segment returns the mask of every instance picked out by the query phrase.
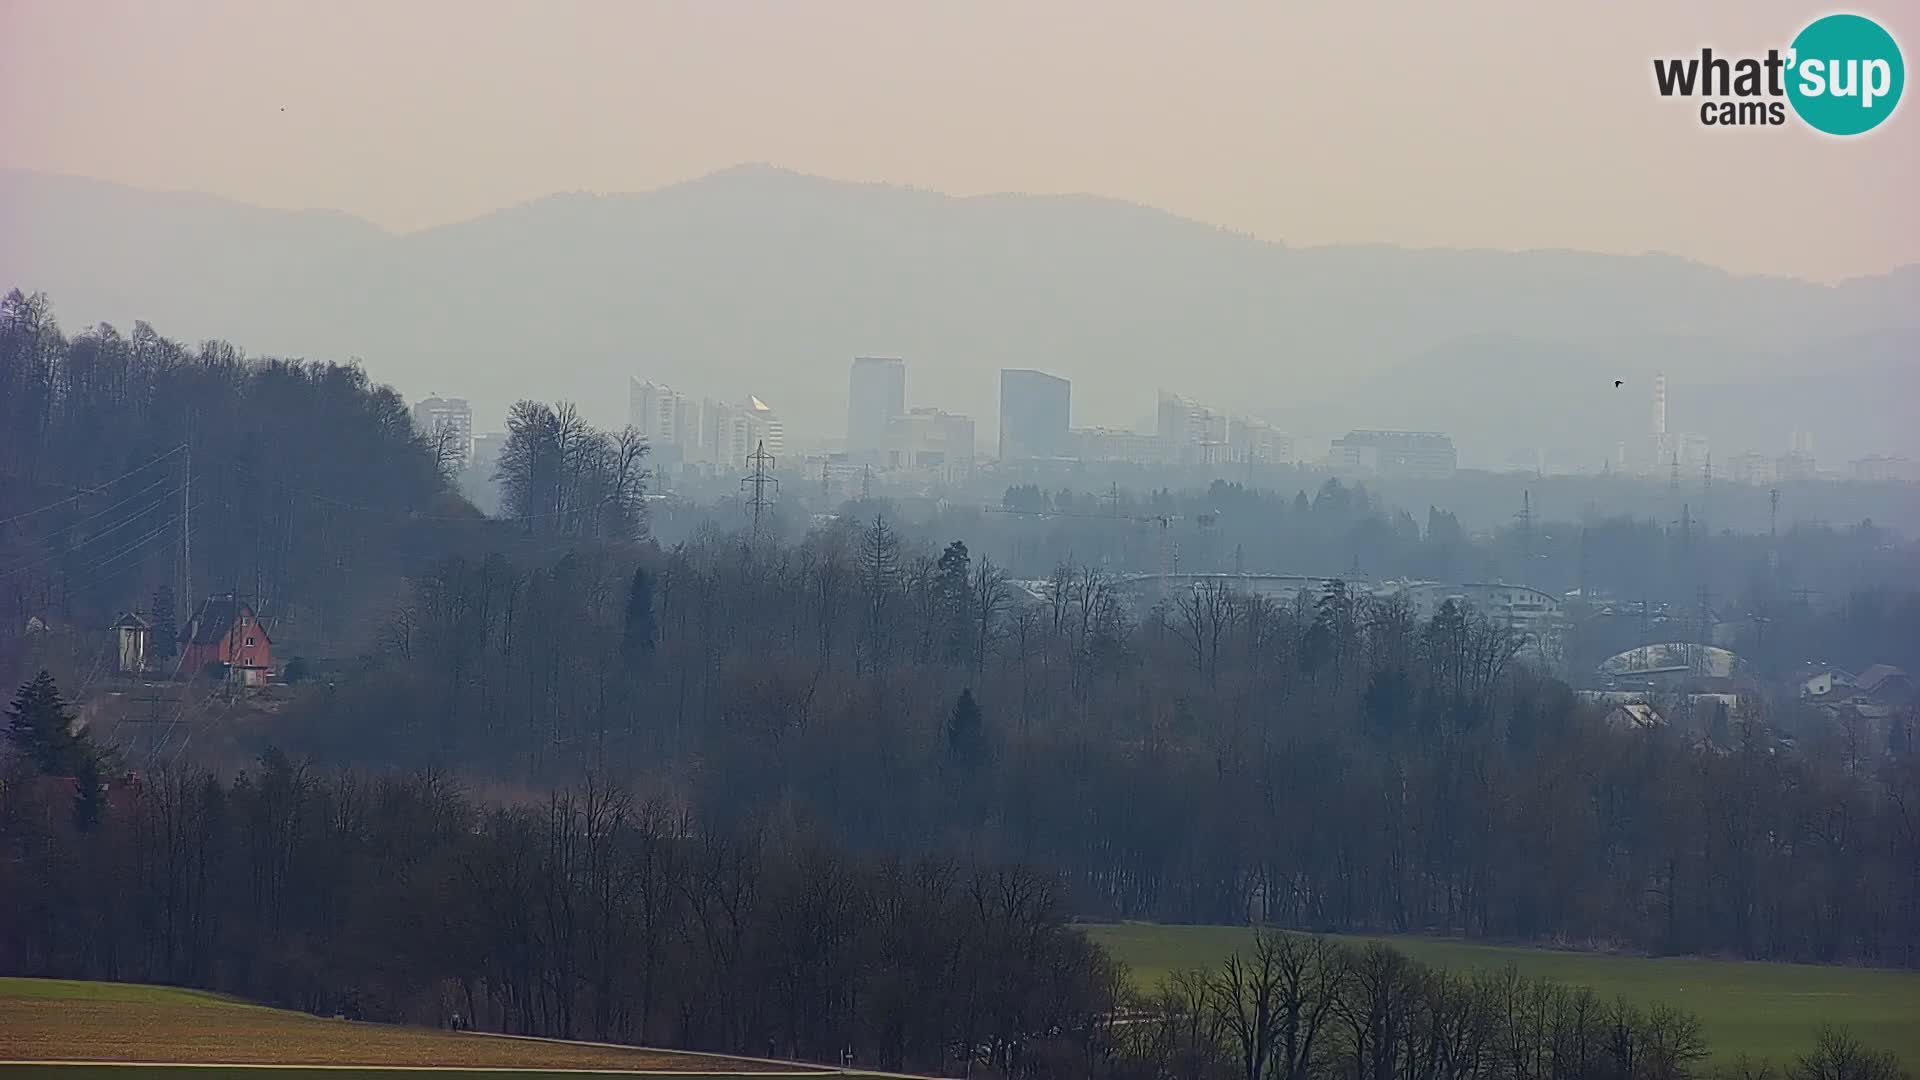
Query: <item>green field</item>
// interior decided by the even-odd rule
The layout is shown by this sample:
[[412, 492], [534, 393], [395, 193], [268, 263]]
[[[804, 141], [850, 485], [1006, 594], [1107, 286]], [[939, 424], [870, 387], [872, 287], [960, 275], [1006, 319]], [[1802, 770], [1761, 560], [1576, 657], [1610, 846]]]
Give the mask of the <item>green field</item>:
[[229, 996], [202, 990], [141, 984], [34, 978], [0, 977], [0, 998], [13, 999], [144, 1003], [148, 1004], [215, 1005], [250, 1008], [262, 1007]]
[[0, 978], [0, 1064], [0, 1080], [211, 1080], [339, 1080], [344, 1076], [376, 1076], [396, 1080], [419, 1076], [420, 1069], [477, 1080], [541, 1080], [571, 1076], [697, 1076], [704, 1080], [744, 1080], [745, 1076], [803, 1078], [826, 1072], [816, 1067], [625, 1046], [495, 1036], [386, 1024], [348, 1022], [266, 1007], [205, 991], [136, 984]]
[[[1718, 1060], [1745, 1054], [1784, 1062], [1809, 1048], [1821, 1023], [1848, 1027], [1867, 1045], [1896, 1051], [1910, 1070], [1920, 1071], [1920, 973], [1876, 969], [1681, 958], [1648, 958], [1476, 944], [1449, 939], [1399, 936], [1378, 939], [1429, 965], [1459, 971], [1513, 966], [1524, 975], [1591, 987], [1604, 998], [1623, 996], [1640, 1003], [1665, 1001], [1698, 1014]], [[1170, 970], [1215, 965], [1248, 940], [1250, 930], [1242, 927], [1184, 927], [1129, 923], [1084, 927], [1090, 935], [1131, 968], [1135, 984], [1150, 989]], [[1353, 943], [1371, 939], [1342, 938]]]
[[[381, 1068], [374, 1065], [352, 1065], [348, 1067], [304, 1068], [281, 1065], [0, 1065], [0, 1075], [9, 1080], [345, 1080], [350, 1076], [365, 1076], [379, 1080], [570, 1080], [592, 1080], [597, 1076], [675, 1076], [658, 1072], [587, 1072], [578, 1069], [544, 1073], [536, 1068], [516, 1068], [510, 1072], [496, 1068], [432, 1068], [429, 1073], [416, 1068]], [[746, 1075], [732, 1076], [703, 1072], [700, 1080], [749, 1080]]]

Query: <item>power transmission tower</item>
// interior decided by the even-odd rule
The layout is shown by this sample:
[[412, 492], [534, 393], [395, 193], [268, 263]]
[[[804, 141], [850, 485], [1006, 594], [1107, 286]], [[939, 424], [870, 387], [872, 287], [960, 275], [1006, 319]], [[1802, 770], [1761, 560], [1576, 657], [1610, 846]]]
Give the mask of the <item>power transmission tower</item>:
[[871, 496], [871, 489], [872, 469], [871, 465], [863, 466], [861, 497], [863, 502], [870, 500]]
[[1677, 451], [1672, 455], [1670, 477], [1670, 492], [1677, 492], [1679, 488], [1680, 472], [1680, 465]]
[[756, 539], [760, 534], [763, 516], [771, 507], [770, 489], [776, 493], [778, 489], [778, 480], [770, 474], [776, 458], [765, 451], [763, 439], [757, 445], [756, 451], [747, 458], [752, 471], [740, 481], [743, 490], [749, 491], [748, 507], [754, 518], [753, 532]]

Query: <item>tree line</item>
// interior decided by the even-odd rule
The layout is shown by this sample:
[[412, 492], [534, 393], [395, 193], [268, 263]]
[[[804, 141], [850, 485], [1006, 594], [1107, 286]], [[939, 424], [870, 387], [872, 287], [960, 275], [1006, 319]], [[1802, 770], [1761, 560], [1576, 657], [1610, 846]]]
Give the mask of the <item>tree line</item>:
[[[545, 796], [484, 802], [441, 775], [323, 771], [272, 751], [231, 782], [181, 765], [111, 790], [99, 817], [68, 816], [64, 789], [46, 786], [24, 756], [0, 775], [0, 877], [12, 914], [0, 923], [0, 972], [198, 985], [327, 1015], [782, 1057], [945, 1075], [1130, 1080], [1271, 1080], [1554, 1077], [1569, 1080], [1670, 1080], [1705, 1075], [1708, 1047], [1695, 1017], [1672, 1007], [1600, 1000], [1591, 991], [1505, 972], [1452, 973], [1432, 969], [1382, 944], [1354, 947], [1320, 937], [1265, 931], [1217, 968], [1176, 971], [1150, 991], [1133, 988], [1123, 967], [1067, 922], [1067, 896], [1056, 876], [1026, 867], [933, 855], [906, 858], [851, 852], [794, 815], [744, 828], [712, 825], [670, 801], [597, 776]], [[1895, 1080], [1898, 1063], [1829, 1031], [1817, 1050], [1786, 1071], [1788, 1079]], [[1770, 1075], [1774, 1066], [1741, 1065], [1741, 1080]]]
[[577, 551], [543, 568], [451, 557], [420, 576], [389, 618], [387, 644], [366, 676], [292, 705], [275, 737], [326, 760], [474, 767], [503, 778], [562, 782], [591, 766], [647, 778], [713, 821], [752, 821], [797, 808], [837, 841], [870, 853], [970, 852], [1059, 870], [1077, 914], [1199, 923], [1261, 922], [1327, 931], [1423, 931], [1744, 957], [1911, 965], [1920, 961], [1920, 770], [1905, 713], [1874, 733], [1842, 728], [1795, 700], [1749, 696], [1725, 721], [1620, 732], [1558, 682], [1517, 659], [1515, 634], [1477, 612], [1447, 605], [1429, 620], [1340, 583], [1281, 602], [1217, 584], [1141, 600], [1099, 567], [1062, 566], [1045, 582], [1016, 582], [956, 541], [936, 549], [906, 539], [883, 517], [820, 527], [796, 545], [717, 531], [641, 558]]

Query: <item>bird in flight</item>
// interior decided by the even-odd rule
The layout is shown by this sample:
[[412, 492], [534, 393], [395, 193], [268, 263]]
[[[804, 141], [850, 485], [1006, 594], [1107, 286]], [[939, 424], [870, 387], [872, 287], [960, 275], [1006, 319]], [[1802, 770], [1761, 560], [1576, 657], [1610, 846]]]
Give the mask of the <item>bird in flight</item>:
[[1615, 379], [1614, 386], [1616, 389], [1623, 386], [1624, 380]]

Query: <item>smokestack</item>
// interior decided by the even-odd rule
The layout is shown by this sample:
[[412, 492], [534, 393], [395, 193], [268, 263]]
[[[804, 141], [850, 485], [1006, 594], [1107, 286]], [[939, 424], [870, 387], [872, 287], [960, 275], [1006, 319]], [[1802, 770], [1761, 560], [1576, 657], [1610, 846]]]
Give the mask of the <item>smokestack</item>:
[[1666, 399], [1667, 398], [1665, 373], [1660, 373], [1655, 376], [1652, 406], [1652, 433], [1657, 436], [1664, 436], [1667, 431]]

